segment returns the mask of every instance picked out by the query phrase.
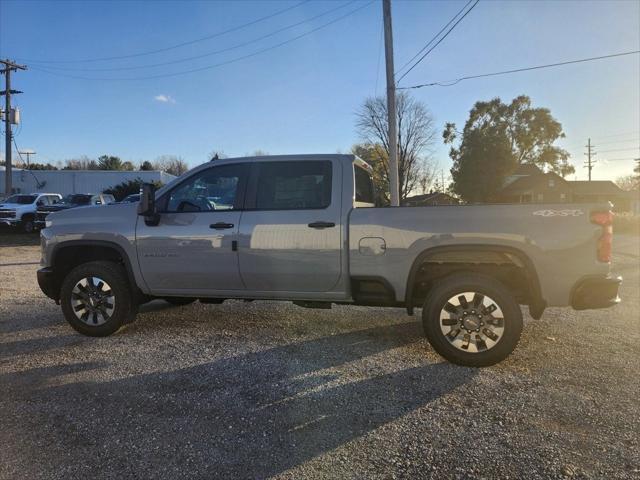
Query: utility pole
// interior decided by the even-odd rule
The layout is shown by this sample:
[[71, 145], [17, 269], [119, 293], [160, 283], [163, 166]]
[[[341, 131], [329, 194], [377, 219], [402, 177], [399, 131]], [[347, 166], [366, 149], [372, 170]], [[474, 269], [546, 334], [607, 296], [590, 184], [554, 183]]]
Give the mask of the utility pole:
[[31, 155], [35, 155], [37, 152], [33, 150], [29, 149], [30, 150], [26, 150], [18, 151], [19, 156], [20, 155], [26, 155], [27, 159], [27, 169], [30, 165], [30, 157]]
[[4, 64], [4, 69], [0, 71], [5, 77], [5, 89], [0, 95], [5, 95], [5, 110], [4, 114], [5, 128], [5, 196], [10, 196], [12, 192], [12, 130], [11, 126], [13, 117], [13, 113], [11, 107], [11, 94], [23, 93], [16, 90], [11, 90], [11, 71], [26, 70], [26, 66], [17, 64], [7, 59], [4, 60], [0, 60], [0, 64]]
[[587, 156], [587, 161], [585, 164], [585, 168], [588, 168], [588, 180], [591, 181], [591, 173], [593, 168], [596, 161], [591, 158], [597, 154], [591, 150], [595, 147], [591, 144], [591, 140], [589, 137], [588, 142], [587, 146], [586, 144], [587, 151], [588, 152], [584, 154]]
[[398, 175], [397, 142], [396, 107], [396, 101], [395, 96], [396, 90], [394, 74], [393, 41], [391, 10], [391, 0], [383, 0], [383, 12], [384, 26], [385, 48], [387, 95], [388, 132], [389, 154], [389, 182], [391, 206], [399, 206], [399, 186]]

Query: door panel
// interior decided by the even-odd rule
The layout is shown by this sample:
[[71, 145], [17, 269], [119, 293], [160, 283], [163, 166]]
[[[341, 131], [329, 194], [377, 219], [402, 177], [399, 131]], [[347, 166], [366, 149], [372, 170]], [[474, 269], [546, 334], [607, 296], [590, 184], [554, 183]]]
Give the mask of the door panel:
[[239, 235], [239, 260], [242, 279], [248, 290], [282, 292], [326, 292], [336, 285], [341, 275], [341, 198], [340, 171], [328, 161], [282, 162], [261, 162], [255, 165], [248, 194], [249, 209], [243, 212]]
[[[144, 279], [151, 290], [178, 290], [207, 292], [212, 293], [216, 290], [240, 290], [244, 288], [239, 274], [237, 253], [232, 248], [232, 242], [236, 240], [241, 213], [236, 211], [206, 212], [162, 213], [158, 226], [146, 226], [142, 217], [138, 220], [137, 235], [138, 256]], [[225, 223], [234, 227], [224, 229], [217, 229], [209, 227], [218, 223]]]
[[143, 218], [139, 218], [137, 226], [137, 244], [139, 261], [144, 279], [152, 292], [210, 294], [223, 290], [243, 290], [244, 286], [240, 277], [237, 252], [234, 244], [237, 240], [249, 167], [244, 164], [223, 164], [201, 170], [188, 177], [157, 201], [160, 220], [157, 226], [146, 225]]

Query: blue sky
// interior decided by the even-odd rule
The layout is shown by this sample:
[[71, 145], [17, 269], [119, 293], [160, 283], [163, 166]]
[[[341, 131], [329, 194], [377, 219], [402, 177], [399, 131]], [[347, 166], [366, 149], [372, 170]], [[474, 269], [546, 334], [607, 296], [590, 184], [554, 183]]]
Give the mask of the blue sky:
[[[207, 160], [212, 149], [222, 150], [232, 157], [260, 149], [273, 154], [347, 151], [358, 139], [353, 115], [367, 95], [384, 94], [384, 57], [381, 53], [381, 3], [312, 0], [270, 19], [218, 37], [160, 53], [110, 61], [48, 64], [55, 67], [92, 69], [135, 66], [168, 62], [235, 46], [295, 23], [300, 25], [250, 45], [200, 59], [147, 69], [108, 71], [55, 70], [64, 75], [102, 78], [94, 80], [56, 76], [35, 69], [45, 60], [78, 60], [135, 54], [163, 48], [225, 30], [300, 3], [284, 1], [191, 2], [62, 1], [50, 2], [0, 0], [0, 57], [18, 58], [32, 68], [14, 75], [13, 87], [25, 91], [15, 99], [22, 112], [23, 124], [16, 130], [18, 147], [37, 150], [36, 161], [54, 161], [85, 155], [116, 154], [127, 160], [139, 161], [165, 154], [180, 155], [193, 166]], [[402, 81], [400, 86], [455, 78], [462, 76], [640, 49], [640, 1], [506, 1], [482, 0], [446, 39]], [[633, 160], [616, 160], [640, 156], [640, 55], [463, 82], [451, 87], [429, 87], [412, 92], [429, 106], [439, 130], [449, 120], [462, 126], [474, 102], [498, 96], [507, 101], [520, 94], [528, 94], [536, 106], [548, 107], [564, 127], [567, 138], [560, 143], [572, 153], [579, 180], [585, 178], [583, 146], [591, 136], [600, 160], [594, 171], [594, 179], [612, 178], [632, 172]], [[417, 52], [466, 2], [460, 1], [393, 1], [396, 64], [400, 66]], [[360, 7], [364, 7], [342, 20], [276, 49], [232, 63], [194, 73], [164, 78], [108, 81], [104, 78], [150, 76], [199, 68], [231, 60], [295, 37]], [[450, 167], [447, 146], [437, 144], [434, 159], [446, 172]], [[347, 5], [314, 21], [305, 20], [343, 5]]]

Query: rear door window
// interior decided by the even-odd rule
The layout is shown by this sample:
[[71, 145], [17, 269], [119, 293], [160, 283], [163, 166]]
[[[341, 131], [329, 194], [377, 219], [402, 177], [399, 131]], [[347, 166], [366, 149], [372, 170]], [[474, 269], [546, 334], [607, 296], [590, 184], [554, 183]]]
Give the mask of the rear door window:
[[369, 172], [357, 165], [354, 165], [355, 187], [355, 201], [359, 203], [375, 204], [375, 196], [373, 184], [373, 181]]
[[255, 209], [264, 210], [321, 209], [327, 208], [331, 204], [332, 182], [332, 166], [330, 161], [289, 161], [287, 162], [266, 162], [257, 164], [258, 172], [256, 187]]

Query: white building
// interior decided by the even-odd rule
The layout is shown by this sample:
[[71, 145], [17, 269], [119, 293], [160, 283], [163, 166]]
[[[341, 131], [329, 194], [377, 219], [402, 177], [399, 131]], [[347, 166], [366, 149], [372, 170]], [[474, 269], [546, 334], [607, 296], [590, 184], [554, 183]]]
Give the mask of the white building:
[[[14, 193], [50, 192], [65, 195], [73, 193], [101, 193], [105, 190], [126, 181], [140, 179], [144, 182], [160, 182], [165, 184], [177, 177], [162, 171], [117, 171], [95, 170], [29, 170], [12, 168], [12, 184]], [[0, 197], [5, 196], [5, 168], [0, 165]]]

